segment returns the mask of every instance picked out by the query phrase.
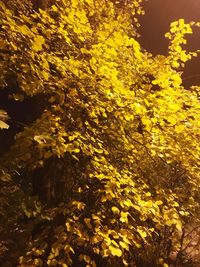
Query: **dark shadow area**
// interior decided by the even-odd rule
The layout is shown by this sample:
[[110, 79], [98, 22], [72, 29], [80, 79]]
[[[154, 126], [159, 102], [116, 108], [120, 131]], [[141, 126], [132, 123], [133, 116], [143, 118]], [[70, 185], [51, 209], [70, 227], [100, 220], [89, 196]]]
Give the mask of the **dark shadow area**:
[[0, 133], [0, 156], [8, 150], [10, 146], [14, 143], [14, 137], [18, 132], [22, 131], [25, 126], [27, 126], [34, 121], [41, 115], [43, 110], [44, 110], [46, 103], [45, 96], [43, 95], [37, 95], [32, 97], [28, 97], [26, 98], [22, 101], [16, 101], [10, 97], [9, 98], [10, 93], [10, 89], [3, 89], [5, 90], [0, 90], [0, 109], [1, 109], [5, 110], [8, 114], [10, 118], [7, 123], [9, 124], [9, 129], [1, 130]]

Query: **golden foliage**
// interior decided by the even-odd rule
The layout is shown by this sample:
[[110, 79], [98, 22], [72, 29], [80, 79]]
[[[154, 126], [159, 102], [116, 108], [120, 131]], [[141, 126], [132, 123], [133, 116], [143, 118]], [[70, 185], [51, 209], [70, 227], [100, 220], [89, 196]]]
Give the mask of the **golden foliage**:
[[[17, 17], [1, 2], [0, 9], [4, 33], [0, 44], [8, 50], [10, 55], [4, 55], [0, 66], [1, 70], [0, 83], [4, 84], [6, 72], [9, 68], [15, 73], [22, 93], [31, 96], [41, 93], [47, 96], [48, 104], [40, 118], [17, 135], [15, 144], [3, 158], [4, 165], [8, 168], [22, 169], [27, 168], [31, 170], [43, 166], [49, 158], [58, 158], [67, 165], [67, 159], [72, 158], [78, 162], [87, 159], [83, 171], [73, 178], [77, 183], [69, 203], [65, 203], [63, 208], [56, 207], [54, 211], [65, 215], [66, 225], [58, 231], [51, 229], [54, 241], [48, 247], [44, 240], [36, 241], [25, 256], [20, 258], [20, 267], [30, 263], [36, 266], [71, 266], [78, 248], [90, 251], [91, 255], [80, 253], [79, 260], [84, 262], [89, 266], [96, 266], [94, 254], [113, 263], [116, 258], [122, 259], [124, 266], [128, 266], [127, 260], [134, 260], [132, 251], [140, 255], [153, 244], [156, 248], [156, 236], [161, 236], [166, 227], [178, 233], [182, 230], [183, 218], [191, 211], [191, 203], [182, 196], [187, 187], [194, 196], [198, 188], [200, 151], [199, 146], [200, 115], [199, 88], [187, 90], [183, 87], [181, 75], [185, 62], [198, 54], [185, 51], [181, 46], [186, 43], [185, 34], [192, 33], [192, 25], [180, 20], [171, 24], [170, 32], [165, 35], [170, 41], [168, 56], [153, 56], [141, 48], [137, 38], [137, 23], [136, 15], [143, 13], [139, 1], [126, 1], [119, 6], [117, 1], [105, 0], [95, 1], [91, 0], [71, 1], [61, 0], [46, 9], [31, 13], [29, 17], [22, 13]], [[184, 177], [184, 185], [178, 189], [179, 182], [176, 178], [175, 167], [188, 173]]]

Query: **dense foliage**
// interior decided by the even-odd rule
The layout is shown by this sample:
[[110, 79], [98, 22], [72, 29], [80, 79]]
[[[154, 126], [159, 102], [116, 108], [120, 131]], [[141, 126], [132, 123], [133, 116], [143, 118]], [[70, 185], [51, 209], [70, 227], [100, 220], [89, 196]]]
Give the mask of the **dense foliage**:
[[[21, 128], [15, 137], [14, 143], [1, 158], [1, 174], [2, 222], [7, 223], [7, 229], [1, 229], [4, 238], [16, 236], [20, 249], [19, 266], [132, 266], [168, 266], [171, 253], [175, 250], [180, 258], [183, 250], [184, 226], [193, 219], [198, 219], [199, 201], [199, 165], [200, 149], [199, 145], [200, 119], [199, 87], [183, 88], [182, 77], [185, 63], [198, 53], [184, 51], [185, 35], [192, 33], [192, 28], [200, 25], [194, 22], [188, 24], [182, 19], [172, 23], [166, 36], [169, 40], [168, 54], [153, 56], [142, 48], [137, 40], [138, 15], [142, 15], [141, 0], [124, 1], [106, 0], [71, 0], [43, 1], [39, 7], [35, 1], [0, 1], [0, 19], [1, 23], [0, 40], [0, 84], [2, 89], [7, 90], [15, 101], [24, 101], [28, 98], [38, 97], [38, 103], [43, 102], [43, 106], [37, 119]], [[8, 119], [5, 111], [0, 112], [0, 128], [8, 128], [7, 122], [1, 117]]]

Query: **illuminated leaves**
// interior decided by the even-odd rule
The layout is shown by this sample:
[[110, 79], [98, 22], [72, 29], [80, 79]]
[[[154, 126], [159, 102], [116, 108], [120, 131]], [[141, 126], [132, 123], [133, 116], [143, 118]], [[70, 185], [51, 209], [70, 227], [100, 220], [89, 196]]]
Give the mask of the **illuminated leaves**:
[[118, 248], [114, 246], [110, 245], [112, 246], [109, 246], [109, 249], [112, 255], [114, 256], [121, 257], [122, 255], [122, 251]]
[[1, 120], [0, 121], [0, 129], [8, 129], [9, 127], [9, 125], [8, 124]]
[[171, 23], [170, 28], [170, 32], [166, 33], [165, 37], [169, 39], [171, 43], [169, 47], [169, 58], [173, 67], [178, 68], [178, 67], [180, 63], [184, 66], [184, 63], [191, 59], [192, 53], [187, 53], [185, 49], [184, 51], [181, 46], [187, 42], [185, 38], [185, 35], [188, 34], [192, 34], [192, 32], [193, 32], [190, 24], [185, 23], [184, 19], [178, 19], [180, 20]]
[[[136, 38], [136, 27], [137, 19], [131, 16], [143, 13], [140, 6], [140, 1], [124, 1], [122, 9], [118, 7], [118, 1], [63, 0], [45, 9], [34, 12], [28, 17], [20, 13], [18, 21], [9, 11], [4, 19], [5, 28], [0, 43], [2, 49], [11, 49], [12, 59], [4, 54], [1, 66], [2, 73], [8, 70], [14, 73], [20, 88], [25, 96], [41, 95], [46, 96], [40, 117], [17, 134], [15, 143], [3, 160], [6, 167], [12, 162], [12, 169], [32, 170], [45, 167], [51, 162], [55, 162], [55, 173], [48, 173], [53, 193], [55, 208], [49, 208], [52, 213], [52, 226], [56, 216], [60, 218], [65, 226], [52, 227], [47, 231], [52, 238], [46, 248], [42, 264], [39, 259], [40, 249], [30, 248], [29, 253], [20, 261], [21, 266], [29, 265], [70, 266], [74, 264], [70, 254], [75, 254], [76, 259], [94, 267], [96, 263], [92, 260], [97, 255], [114, 264], [128, 266], [135, 263], [131, 253], [145, 256], [150, 246], [153, 250], [158, 247], [154, 237], [159, 231], [159, 238], [163, 239], [162, 232], [167, 226], [167, 232], [180, 231], [182, 227], [182, 221], [192, 206], [183, 197], [185, 188], [197, 188], [198, 164], [200, 153], [198, 142], [200, 123], [199, 87], [187, 91], [183, 88], [181, 75], [183, 64], [196, 55], [183, 50], [182, 45], [186, 43], [185, 34], [192, 34], [191, 25], [186, 24], [182, 19], [171, 24], [170, 32], [166, 35], [170, 40], [169, 55], [154, 56], [142, 49]], [[0, 128], [9, 127], [2, 118]], [[89, 252], [89, 255], [77, 253], [77, 249]], [[5, 84], [6, 75], [2, 74], [1, 84]], [[59, 196], [63, 201], [63, 205], [57, 206]], [[38, 239], [39, 247], [43, 240], [42, 234]], [[15, 100], [24, 100], [14, 93]]]
[[114, 214], [119, 214], [120, 212], [120, 210], [116, 207], [113, 206], [111, 209], [112, 210]]
[[139, 228], [138, 227], [137, 231], [142, 238], [145, 239], [147, 237], [147, 233], [143, 230]]
[[180, 133], [184, 131], [185, 127], [184, 125], [176, 125], [175, 127], [175, 131], [178, 133]]
[[120, 214], [120, 221], [123, 222], [128, 223], [128, 217], [129, 213], [127, 212], [123, 212], [123, 210]]
[[168, 210], [170, 211], [166, 211], [164, 212], [164, 216], [163, 218], [165, 222], [165, 225], [170, 226], [175, 225], [178, 231], [181, 231], [182, 229], [182, 222], [178, 214], [172, 210]]
[[43, 36], [39, 35], [37, 36], [35, 36], [33, 41], [32, 48], [33, 51], [38, 52], [42, 50], [43, 49], [43, 45], [45, 42], [45, 40]]

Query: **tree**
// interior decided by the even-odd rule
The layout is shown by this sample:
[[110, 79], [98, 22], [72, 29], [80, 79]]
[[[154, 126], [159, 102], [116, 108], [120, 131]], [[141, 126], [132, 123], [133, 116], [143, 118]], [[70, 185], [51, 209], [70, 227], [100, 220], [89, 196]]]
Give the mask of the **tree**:
[[[28, 220], [32, 227], [25, 231], [33, 237], [26, 240], [27, 251], [19, 260], [19, 266], [167, 266], [170, 254], [174, 250], [181, 250], [180, 237], [186, 222], [197, 215], [199, 207], [199, 162], [200, 150], [198, 145], [200, 122], [199, 87], [193, 87], [188, 90], [183, 87], [181, 77], [185, 63], [198, 53], [185, 51], [183, 46], [186, 42], [185, 35], [192, 33], [192, 27], [200, 24], [193, 22], [188, 24], [182, 19], [172, 23], [169, 31], [166, 35], [170, 42], [168, 55], [153, 56], [142, 48], [137, 40], [138, 15], [144, 14], [140, 0], [134, 1], [93, 0], [45, 1], [41, 8], [34, 6], [31, 1], [12, 1], [0, 2], [1, 26], [1, 68], [0, 83], [2, 88], [11, 89], [11, 95], [17, 102], [37, 95], [41, 97], [46, 105], [40, 116], [16, 135], [15, 142], [1, 158], [3, 187], [9, 200], [11, 193], [6, 183], [12, 181], [23, 194], [17, 195], [20, 208], [20, 199], [24, 201], [20, 210]], [[14, 80], [16, 86], [11, 88]]]

